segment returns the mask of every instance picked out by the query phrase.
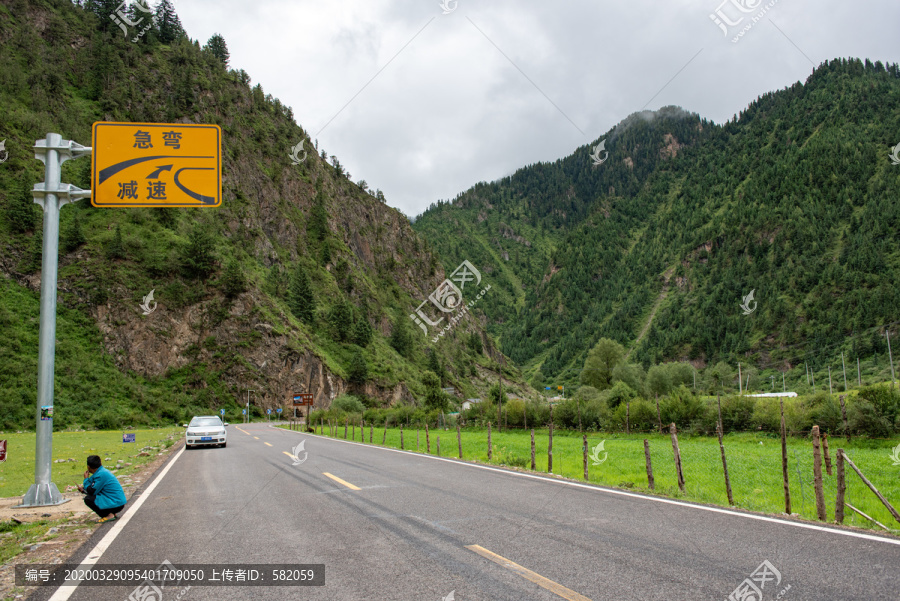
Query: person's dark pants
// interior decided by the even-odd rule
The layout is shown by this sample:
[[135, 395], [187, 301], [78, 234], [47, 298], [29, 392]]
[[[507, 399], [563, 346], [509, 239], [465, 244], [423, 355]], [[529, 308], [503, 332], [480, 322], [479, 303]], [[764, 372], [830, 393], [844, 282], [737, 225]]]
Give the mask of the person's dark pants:
[[102, 509], [96, 505], [94, 496], [86, 496], [84, 499], [85, 504], [101, 518], [106, 517], [111, 514], [116, 514], [120, 512], [124, 509], [124, 506]]

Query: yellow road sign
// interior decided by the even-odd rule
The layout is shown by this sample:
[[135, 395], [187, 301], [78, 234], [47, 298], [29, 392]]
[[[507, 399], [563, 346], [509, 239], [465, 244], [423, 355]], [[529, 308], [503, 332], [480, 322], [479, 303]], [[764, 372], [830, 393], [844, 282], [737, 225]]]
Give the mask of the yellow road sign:
[[216, 125], [143, 123], [95, 122], [93, 126], [92, 176], [92, 206], [99, 207], [216, 207], [221, 206], [221, 129]]

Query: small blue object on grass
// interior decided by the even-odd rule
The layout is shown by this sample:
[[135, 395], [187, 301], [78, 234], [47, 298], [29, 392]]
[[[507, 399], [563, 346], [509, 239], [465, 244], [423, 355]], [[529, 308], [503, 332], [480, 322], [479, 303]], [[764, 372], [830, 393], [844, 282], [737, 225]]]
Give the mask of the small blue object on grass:
[[136, 434], [134, 433], [123, 433], [123, 438], [122, 442], [125, 443], [132, 443], [136, 442]]

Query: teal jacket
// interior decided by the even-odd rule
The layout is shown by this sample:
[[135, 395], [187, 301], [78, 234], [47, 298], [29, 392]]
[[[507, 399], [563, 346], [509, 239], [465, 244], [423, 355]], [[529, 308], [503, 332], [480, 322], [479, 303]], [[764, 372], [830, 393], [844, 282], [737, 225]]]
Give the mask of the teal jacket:
[[86, 490], [93, 486], [95, 501], [98, 508], [105, 509], [124, 506], [127, 501], [122, 487], [115, 476], [109, 471], [105, 467], [101, 466], [83, 482], [83, 486]]

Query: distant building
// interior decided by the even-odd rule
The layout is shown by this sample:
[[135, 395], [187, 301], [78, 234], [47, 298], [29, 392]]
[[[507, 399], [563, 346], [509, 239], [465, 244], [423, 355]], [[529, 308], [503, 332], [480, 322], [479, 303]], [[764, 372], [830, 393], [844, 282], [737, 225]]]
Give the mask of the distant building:
[[765, 393], [746, 395], [744, 396], [755, 397], [796, 397], [799, 395], [795, 392], [784, 392], [780, 393]]
[[482, 399], [478, 398], [470, 398], [463, 402], [462, 406], [462, 410], [468, 410], [474, 405], [482, 402]]

